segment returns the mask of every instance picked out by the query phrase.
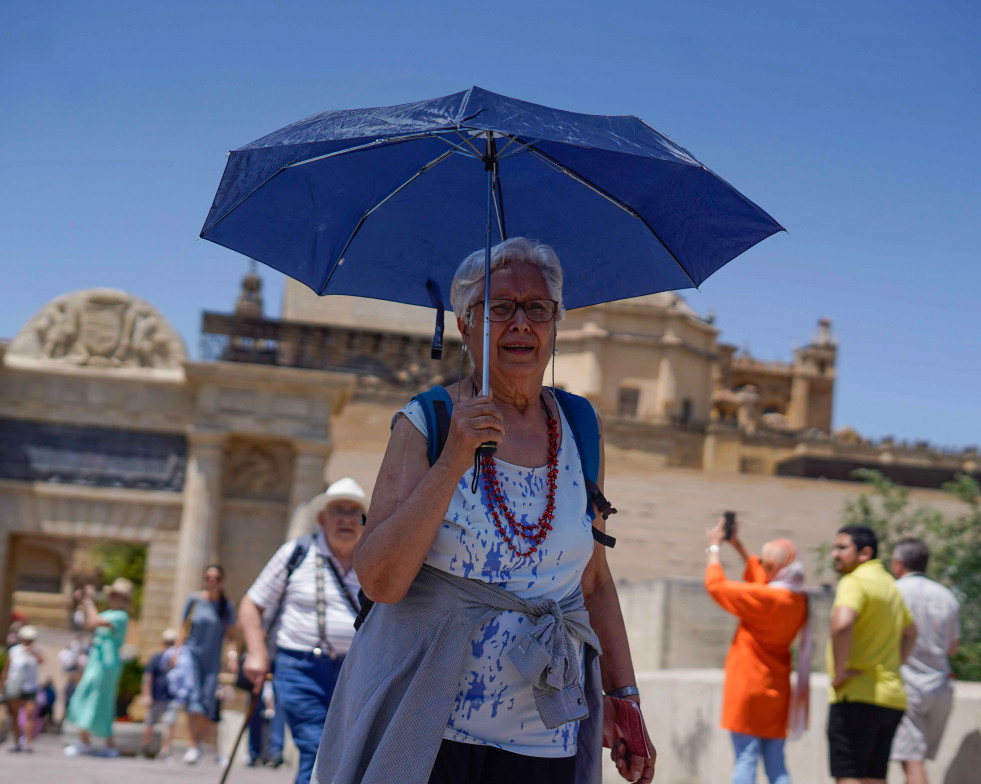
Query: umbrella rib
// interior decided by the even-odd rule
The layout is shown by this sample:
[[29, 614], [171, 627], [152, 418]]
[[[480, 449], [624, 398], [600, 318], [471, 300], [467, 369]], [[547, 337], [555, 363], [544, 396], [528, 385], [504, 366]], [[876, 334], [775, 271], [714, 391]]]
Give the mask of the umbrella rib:
[[471, 149], [474, 156], [480, 159], [483, 159], [485, 153], [480, 152], [473, 144], [470, 138], [461, 133], [458, 126], [455, 131], [465, 145]]
[[455, 153], [451, 150], [444, 153], [421, 167], [416, 173], [365, 213], [364, 216], [366, 218], [399, 192], [410, 184], [416, 179], [441, 162]]
[[507, 235], [506, 226], [504, 221], [503, 194], [499, 170], [495, 162], [493, 173], [493, 191], [497, 197], [493, 200], [498, 222], [498, 227], [502, 242], [507, 239]]
[[226, 218], [254, 194], [270, 182], [274, 178], [288, 169], [303, 165], [346, 154], [361, 151], [383, 145], [400, 143], [425, 138], [437, 138], [453, 146], [461, 153], [472, 157], [468, 151], [450, 142], [444, 138], [445, 133], [458, 132], [455, 128], [442, 132], [432, 132], [380, 139], [361, 145], [299, 161], [293, 161], [283, 166], [254, 188], [231, 207], [209, 227], [201, 232], [200, 236], [203, 237]]
[[203, 230], [199, 236], [203, 237], [220, 223], [247, 200], [259, 190], [288, 168], [283, 166], [251, 190], [217, 219], [210, 226]]
[[427, 132], [396, 137], [380, 138], [367, 143], [321, 155], [300, 161], [294, 161], [287, 164], [282, 168], [291, 168], [350, 153], [357, 152], [383, 145], [396, 144], [425, 138], [440, 137], [444, 132]]
[[468, 144], [471, 149], [469, 150], [462, 146], [448, 139], [443, 135], [436, 137], [436, 138], [452, 147], [454, 150], [463, 155], [472, 158], [482, 158], [483, 156], [476, 152], [475, 148]]
[[[505, 155], [499, 154], [498, 156], [498, 160], [502, 160], [517, 156], [535, 149], [534, 145], [541, 141], [539, 138], [529, 142], [522, 142], [518, 140], [518, 137], [512, 137], [512, 141], [517, 142], [519, 148]], [[510, 144], [503, 149], [507, 149]]]
[[422, 166], [416, 173], [364, 213], [343, 247], [335, 262], [332, 266], [318, 294], [322, 296], [334, 274], [348, 248], [370, 215], [416, 179], [441, 162], [455, 154], [455, 150], [449, 150]]
[[657, 240], [678, 266], [694, 288], [698, 289], [698, 284], [694, 281], [679, 260], [660, 236], [647, 220], [634, 209], [590, 181], [574, 170], [556, 160], [538, 148], [529, 144], [528, 148], [531, 153], [551, 166], [559, 172], [568, 176], [609, 201], [643, 223], [648, 230]]

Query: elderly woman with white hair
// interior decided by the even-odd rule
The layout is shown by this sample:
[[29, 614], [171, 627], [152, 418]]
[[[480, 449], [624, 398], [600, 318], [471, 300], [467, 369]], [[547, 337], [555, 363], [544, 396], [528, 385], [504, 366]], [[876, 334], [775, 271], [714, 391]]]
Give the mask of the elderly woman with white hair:
[[[396, 413], [363, 535], [355, 551], [355, 567], [365, 594], [376, 602], [352, 644], [328, 717], [313, 780], [322, 784], [345, 784], [399, 781], [408, 784], [477, 784], [487, 782], [553, 784], [600, 781], [602, 693], [640, 703], [616, 588], [604, 554], [604, 520], [590, 502], [605, 508], [601, 425], [588, 402], [544, 385], [544, 374], [555, 349], [556, 325], [562, 317], [562, 269], [551, 247], [516, 237], [493, 248], [489, 286], [489, 395], [481, 395], [484, 309], [484, 251], [477, 251], [462, 262], [451, 287], [451, 301], [466, 352], [473, 358], [474, 372], [436, 395], [452, 410], [442, 437], [427, 423], [431, 413], [423, 395]], [[622, 776], [632, 781], [650, 782], [655, 759], [638, 710], [631, 704], [635, 733], [646, 754], [631, 753], [613, 728], [605, 737]], [[485, 442], [496, 442], [496, 455], [475, 458], [475, 449]], [[590, 457], [599, 468], [593, 482], [585, 473]]]

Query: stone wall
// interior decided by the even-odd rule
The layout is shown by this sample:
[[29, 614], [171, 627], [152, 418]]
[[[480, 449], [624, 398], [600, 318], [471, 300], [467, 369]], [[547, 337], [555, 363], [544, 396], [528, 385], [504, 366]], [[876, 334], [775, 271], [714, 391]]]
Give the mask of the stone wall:
[[[655, 780], [669, 784], [703, 784], [729, 781], [733, 762], [730, 734], [719, 727], [724, 674], [720, 669], [705, 670], [674, 670], [638, 672], [638, 681], [646, 723], [658, 753]], [[926, 763], [929, 781], [945, 784], [977, 784], [981, 765], [981, 683], [956, 683], [954, 708], [935, 761]], [[811, 704], [808, 730], [798, 741], [788, 742], [786, 748], [788, 770], [794, 784], [831, 784], [825, 730], [827, 719], [827, 676], [819, 673], [811, 677]], [[623, 782], [607, 756], [604, 762], [604, 784]], [[899, 784], [905, 780], [899, 765], [893, 762], [889, 772], [888, 784]], [[761, 765], [758, 781], [765, 781]]]

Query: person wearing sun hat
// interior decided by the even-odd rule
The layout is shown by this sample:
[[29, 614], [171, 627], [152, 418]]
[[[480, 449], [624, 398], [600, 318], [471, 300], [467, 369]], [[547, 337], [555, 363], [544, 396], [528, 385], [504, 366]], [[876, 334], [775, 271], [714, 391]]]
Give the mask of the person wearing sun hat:
[[[37, 629], [30, 625], [22, 625], [17, 632], [17, 643], [9, 648], [7, 659], [0, 677], [4, 697], [7, 701], [8, 714], [11, 718], [14, 743], [9, 750], [13, 752], [32, 752], [35, 732], [35, 717], [37, 712], [38, 666], [44, 659], [36, 643], [38, 635]], [[24, 736], [20, 735], [18, 721], [22, 707], [26, 718]]]
[[[269, 671], [274, 672], [275, 712], [284, 714], [301, 755], [295, 784], [306, 784], [309, 780], [337, 676], [354, 634], [354, 623], [359, 607], [357, 600], [360, 586], [353, 568], [353, 551], [362, 531], [362, 516], [368, 509], [368, 496], [355, 480], [345, 476], [306, 503], [298, 513], [306, 518], [311, 534], [283, 544], [270, 559], [241, 602], [239, 610], [240, 624], [246, 645], [244, 672], [259, 693]], [[273, 730], [265, 763], [274, 767], [281, 763], [282, 736]], [[267, 645], [265, 625], [278, 617], [278, 626], [269, 632], [275, 644], [275, 655], [271, 663]], [[250, 764], [258, 763], [261, 745], [250, 739]]]
[[[75, 592], [75, 599], [83, 613], [85, 628], [94, 632], [84, 673], [68, 705], [66, 721], [78, 728], [79, 738], [63, 750], [68, 757], [86, 754], [113, 758], [120, 756], [112, 740], [112, 725], [115, 717], [117, 692], [123, 665], [119, 652], [125, 640], [129, 617], [127, 610], [131, 601], [134, 587], [132, 581], [119, 577], [102, 590], [108, 599], [108, 609], [99, 613], [94, 602], [95, 591], [92, 585]], [[93, 736], [104, 739], [105, 745], [99, 750], [90, 743]]]

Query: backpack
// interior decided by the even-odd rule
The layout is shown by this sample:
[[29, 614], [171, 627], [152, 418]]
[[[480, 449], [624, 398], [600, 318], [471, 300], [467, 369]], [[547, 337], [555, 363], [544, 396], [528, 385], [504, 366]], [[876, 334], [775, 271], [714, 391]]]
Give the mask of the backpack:
[[[553, 393], [567, 421], [579, 454], [587, 490], [586, 507], [585, 511], [592, 522], [595, 518], [597, 508], [604, 520], [617, 511], [604, 496], [597, 484], [600, 461], [598, 421], [594, 409], [587, 399], [553, 387]], [[435, 386], [425, 392], [416, 395], [411, 400], [420, 402], [426, 424], [428, 448], [426, 454], [431, 467], [439, 457], [448, 437], [453, 401], [443, 386]], [[362, 592], [358, 594], [361, 608], [355, 623], [355, 630], [360, 628], [373, 604]], [[606, 547], [614, 548], [616, 539], [592, 525], [592, 534], [595, 541]]]

